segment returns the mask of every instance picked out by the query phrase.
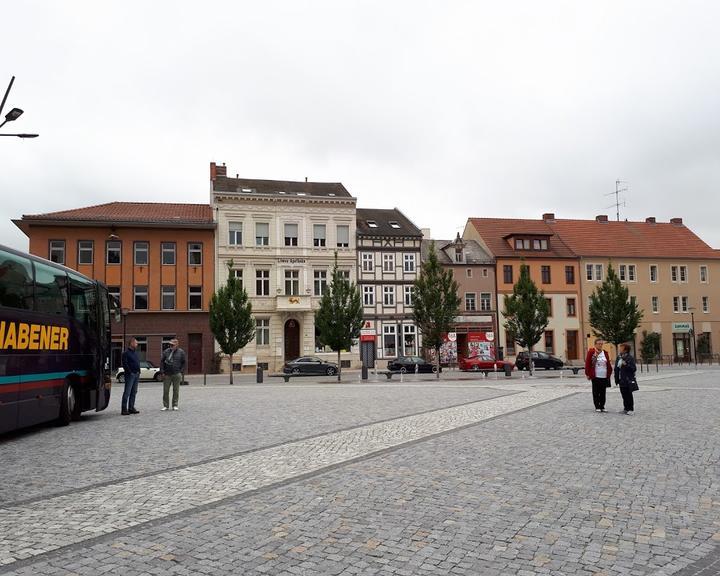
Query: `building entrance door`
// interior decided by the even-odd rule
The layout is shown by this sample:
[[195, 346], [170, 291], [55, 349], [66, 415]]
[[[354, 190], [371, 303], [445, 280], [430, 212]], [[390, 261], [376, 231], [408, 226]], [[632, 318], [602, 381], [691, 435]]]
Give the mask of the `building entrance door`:
[[578, 360], [578, 347], [577, 343], [578, 339], [578, 330], [566, 330], [566, 342], [567, 360]]
[[203, 349], [202, 334], [198, 333], [189, 333], [188, 336], [187, 372], [190, 374], [195, 374], [202, 373], [203, 369], [202, 363], [203, 353]]
[[690, 362], [690, 338], [688, 333], [673, 333], [673, 339], [674, 361], [679, 362]]
[[289, 361], [299, 357], [300, 355], [300, 327], [298, 321], [291, 319], [286, 322], [284, 328], [284, 357], [285, 361]]

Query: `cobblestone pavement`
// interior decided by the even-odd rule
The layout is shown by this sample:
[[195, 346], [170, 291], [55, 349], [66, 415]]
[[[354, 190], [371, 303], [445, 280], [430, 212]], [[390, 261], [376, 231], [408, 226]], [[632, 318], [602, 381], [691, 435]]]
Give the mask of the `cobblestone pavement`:
[[[51, 496], [52, 490], [20, 505], [16, 496], [0, 510], [0, 562], [28, 555], [32, 558], [7, 564], [0, 572], [23, 574], [455, 574], [707, 575], [720, 573], [713, 565], [720, 542], [720, 440], [717, 413], [720, 390], [715, 372], [686, 375], [676, 371], [671, 378], [640, 380], [636, 416], [594, 413], [588, 387], [580, 380], [563, 383], [542, 379], [500, 385], [501, 391], [481, 387], [426, 384], [408, 388], [407, 396], [424, 396], [422, 410], [388, 409], [391, 402], [407, 402], [406, 394], [382, 387], [319, 387], [319, 397], [331, 404], [343, 404], [334, 395], [360, 395], [369, 406], [354, 413], [369, 417], [376, 402], [386, 404], [382, 424], [344, 423], [329, 432], [321, 417], [314, 428], [292, 428], [308, 438], [268, 447], [262, 434], [255, 436], [254, 451], [83, 489], [82, 455], [76, 455], [71, 473], [82, 479], [70, 494]], [[22, 444], [53, 431], [56, 436], [85, 424], [15, 436], [6, 443], [19, 445], [17, 459], [33, 461], [33, 454], [21, 455]], [[140, 430], [152, 421], [189, 415], [193, 396], [187, 395], [188, 412], [142, 414], [135, 419]], [[616, 388], [609, 391], [609, 408], [616, 411], [622, 406]], [[209, 391], [199, 391], [195, 403], [208, 402]], [[272, 420], [275, 409], [268, 403], [265, 416]], [[115, 444], [133, 446], [118, 435]], [[460, 403], [460, 395], [479, 395]], [[306, 393], [301, 387], [286, 394]], [[453, 401], [439, 400], [454, 393]]]

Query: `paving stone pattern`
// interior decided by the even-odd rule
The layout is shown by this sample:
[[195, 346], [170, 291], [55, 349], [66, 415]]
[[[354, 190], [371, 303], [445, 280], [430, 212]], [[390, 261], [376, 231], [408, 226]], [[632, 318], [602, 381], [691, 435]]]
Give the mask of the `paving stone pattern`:
[[[622, 402], [616, 387], [609, 391], [608, 414], [594, 413], [589, 386], [539, 380], [506, 386], [507, 391], [562, 392], [559, 401], [532, 404], [528, 410], [514, 408], [465, 428], [456, 420], [451, 432], [437, 436], [425, 429], [419, 440], [400, 443], [406, 432], [419, 429], [445, 410], [421, 415], [417, 426], [395, 421], [359, 428], [362, 445], [378, 447], [366, 457], [354, 460], [344, 431], [294, 443], [299, 448], [285, 455], [279, 446], [245, 455], [271, 455], [243, 469], [241, 456], [166, 473], [178, 480], [179, 504], [172, 489], [163, 489], [149, 481], [165, 474], [105, 486], [119, 493], [100, 501], [115, 527], [107, 534], [0, 568], [0, 573], [16, 576], [34, 574], [71, 576], [109, 573], [136, 575], [236, 574], [259, 575], [474, 575], [717, 576], [720, 538], [720, 432], [717, 411], [720, 389], [716, 371], [690, 376], [677, 372], [675, 378], [641, 381], [634, 417], [618, 414]], [[185, 488], [179, 478], [192, 482], [200, 470], [232, 484], [235, 473], [270, 482], [261, 489], [223, 497], [214, 504], [193, 506], [225, 491], [210, 483], [202, 494]], [[19, 509], [37, 511], [37, 522], [52, 529], [64, 523], [77, 532], [97, 524], [51, 512], [66, 505], [61, 497], [39, 500]], [[328, 462], [327, 451], [347, 456], [343, 463], [284, 483], [272, 479], [270, 470], [307, 464], [292, 459], [305, 450], [309, 460]], [[122, 508], [130, 501], [142, 515], [146, 509], [165, 505], [165, 516], [122, 530], [134, 520]], [[513, 405], [521, 393], [457, 408], [453, 418], [492, 402]], [[0, 538], [16, 528], [0, 528]], [[388, 441], [397, 448], [383, 450]], [[174, 509], [192, 504], [177, 514]]]

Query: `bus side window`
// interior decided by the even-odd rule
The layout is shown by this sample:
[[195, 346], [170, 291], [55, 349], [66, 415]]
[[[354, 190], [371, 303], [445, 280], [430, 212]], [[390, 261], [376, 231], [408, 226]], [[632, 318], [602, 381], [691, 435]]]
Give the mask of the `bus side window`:
[[31, 260], [0, 250], [0, 306], [24, 309], [33, 309], [33, 290], [32, 269]]
[[38, 262], [34, 262], [36, 278], [35, 283], [36, 290], [35, 294], [36, 304], [36, 310], [43, 313], [64, 315], [67, 314], [68, 300], [67, 295], [67, 277], [65, 272]]
[[93, 283], [77, 275], [70, 273], [69, 280], [71, 311], [70, 311], [74, 318], [87, 325], [92, 325], [92, 321], [95, 317], [96, 299], [95, 287]]

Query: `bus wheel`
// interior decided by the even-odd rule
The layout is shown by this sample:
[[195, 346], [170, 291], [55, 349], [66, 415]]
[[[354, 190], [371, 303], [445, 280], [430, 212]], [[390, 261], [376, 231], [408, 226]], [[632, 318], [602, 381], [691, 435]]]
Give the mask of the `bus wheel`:
[[62, 425], [68, 425], [71, 420], [76, 419], [76, 414], [79, 408], [74, 388], [67, 379], [64, 384], [61, 399], [60, 407], [59, 424]]

